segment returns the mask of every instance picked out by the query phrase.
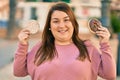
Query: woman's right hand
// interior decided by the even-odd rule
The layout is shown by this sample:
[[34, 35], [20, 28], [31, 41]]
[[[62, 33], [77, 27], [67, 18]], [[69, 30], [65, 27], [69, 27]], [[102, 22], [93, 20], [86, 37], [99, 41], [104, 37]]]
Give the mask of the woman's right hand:
[[28, 44], [28, 40], [30, 35], [30, 31], [23, 29], [23, 31], [22, 29], [18, 35], [18, 40], [19, 38], [20, 43], [24, 44]]

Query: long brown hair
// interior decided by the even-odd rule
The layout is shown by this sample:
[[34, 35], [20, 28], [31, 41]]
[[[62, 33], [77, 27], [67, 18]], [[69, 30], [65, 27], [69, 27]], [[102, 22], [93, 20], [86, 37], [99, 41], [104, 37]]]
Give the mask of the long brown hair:
[[74, 13], [73, 14], [72, 9], [68, 6], [69, 5], [63, 2], [60, 2], [56, 4], [51, 7], [48, 13], [48, 14], [45, 26], [43, 32], [42, 36], [42, 40], [41, 45], [37, 52], [35, 56], [35, 63], [37, 66], [41, 64], [42, 63], [47, 60], [52, 60], [57, 54], [57, 50], [56, 52], [54, 41], [55, 39], [53, 35], [49, 29], [51, 26], [50, 27], [51, 17], [52, 13], [56, 10], [62, 11], [66, 13], [67, 13], [67, 14], [70, 18], [71, 21], [74, 28], [74, 31], [72, 37], [73, 42], [77, 47], [79, 50], [80, 54], [78, 58], [79, 59], [83, 61], [83, 59], [84, 61], [86, 57], [90, 60], [87, 50], [86, 46], [85, 46], [83, 41], [79, 38], [78, 33], [79, 35], [79, 26], [76, 20]]

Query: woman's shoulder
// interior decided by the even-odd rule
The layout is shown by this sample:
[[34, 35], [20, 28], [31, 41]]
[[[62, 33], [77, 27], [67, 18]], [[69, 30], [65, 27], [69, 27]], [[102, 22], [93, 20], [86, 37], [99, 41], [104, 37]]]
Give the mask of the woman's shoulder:
[[85, 40], [84, 43], [87, 49], [91, 60], [93, 59], [100, 60], [100, 52], [97, 46], [96, 45], [98, 44], [96, 44], [90, 40]]

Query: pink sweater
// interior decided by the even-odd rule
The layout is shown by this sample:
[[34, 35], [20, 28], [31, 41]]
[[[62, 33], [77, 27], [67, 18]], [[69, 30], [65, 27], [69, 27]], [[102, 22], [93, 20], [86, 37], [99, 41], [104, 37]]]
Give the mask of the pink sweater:
[[99, 75], [101, 77], [106, 79], [107, 80], [115, 80], [116, 78], [116, 70], [115, 61], [112, 56], [111, 53], [111, 49], [109, 45], [109, 43], [103, 43], [99, 45], [101, 46], [100, 49], [102, 54], [100, 54], [96, 48], [92, 45], [90, 41], [86, 41], [85, 44], [87, 47], [91, 61], [91, 62], [86, 59], [84, 62], [75, 59], [79, 55], [79, 51], [77, 48], [74, 44], [64, 45], [55, 45], [56, 48], [58, 52], [58, 57], [56, 57], [51, 61], [46, 62], [38, 66], [38, 67], [34, 65], [34, 57], [37, 50], [40, 46], [40, 43], [39, 43], [33, 47], [31, 51], [28, 53], [27, 54], [28, 49], [28, 45], [24, 45], [19, 43], [19, 45], [15, 55], [14, 64], [14, 75], [20, 77], [27, 76], [25, 75], [30, 75], [32, 79], [33, 80], [97, 80], [97, 76]]

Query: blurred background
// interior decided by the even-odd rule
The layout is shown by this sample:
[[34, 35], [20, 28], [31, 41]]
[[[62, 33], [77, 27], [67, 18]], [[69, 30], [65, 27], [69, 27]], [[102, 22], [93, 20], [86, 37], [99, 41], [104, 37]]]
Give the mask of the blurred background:
[[[18, 41], [17, 36], [20, 30], [24, 28], [23, 24], [24, 24], [29, 20], [33, 19], [38, 21], [40, 25], [40, 30], [37, 34], [31, 35], [30, 40], [30, 45], [29, 49], [32, 48], [33, 45], [40, 40], [42, 31], [43, 31], [44, 26], [46, 19], [47, 13], [50, 7], [51, 3], [61, 1], [68, 3], [73, 10], [75, 14], [80, 27], [79, 30], [79, 36], [83, 39], [91, 39], [96, 47], [99, 48], [99, 44], [98, 39], [95, 35], [90, 32], [88, 28], [88, 20], [91, 18], [96, 18], [101, 21], [103, 26], [109, 29], [110, 33], [111, 33], [110, 44], [112, 47], [112, 54], [116, 62], [117, 72], [117, 80], [120, 80], [120, 37], [120, 0], [0, 0], [0, 80], [31, 80], [29, 76], [23, 78], [21, 77], [19, 78], [14, 76], [13, 73], [13, 61], [15, 52], [17, 48], [17, 43]], [[98, 80], [103, 80], [103, 79], [98, 76]]]

